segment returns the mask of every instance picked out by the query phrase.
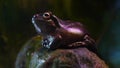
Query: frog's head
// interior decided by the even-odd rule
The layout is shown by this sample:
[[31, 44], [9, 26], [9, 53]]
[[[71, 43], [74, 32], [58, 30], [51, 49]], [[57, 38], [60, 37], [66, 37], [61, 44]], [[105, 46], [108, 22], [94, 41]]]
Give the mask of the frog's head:
[[52, 32], [55, 32], [56, 28], [59, 28], [60, 27], [58, 23], [59, 23], [59, 22], [56, 16], [54, 15], [49, 11], [47, 12], [41, 13], [39, 14], [35, 14], [32, 18], [32, 22], [35, 28], [38, 33], [43, 35], [48, 34]]

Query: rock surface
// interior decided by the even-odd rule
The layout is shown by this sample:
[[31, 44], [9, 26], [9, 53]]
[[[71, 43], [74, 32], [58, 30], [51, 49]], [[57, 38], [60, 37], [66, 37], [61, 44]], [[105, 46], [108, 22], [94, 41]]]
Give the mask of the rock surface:
[[21, 50], [18, 55], [17, 60], [16, 58], [16, 63], [15, 68], [108, 68], [108, 67], [103, 60], [99, 58], [96, 54], [90, 51], [86, 48], [82, 48], [66, 49], [59, 49], [52, 51], [51, 51], [47, 49], [42, 47], [41, 44], [41, 37], [39, 36], [37, 36], [28, 41], [25, 45]]

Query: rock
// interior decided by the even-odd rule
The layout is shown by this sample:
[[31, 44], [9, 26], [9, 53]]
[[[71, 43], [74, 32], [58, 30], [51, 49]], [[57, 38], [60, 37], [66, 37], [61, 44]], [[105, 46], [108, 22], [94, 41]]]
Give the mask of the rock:
[[25, 45], [21, 50], [18, 55], [17, 60], [16, 58], [16, 63], [15, 68], [108, 68], [108, 67], [103, 60], [99, 58], [96, 54], [91, 51], [90, 52], [87, 48], [83, 47], [83, 48], [78, 47], [80, 48], [68, 49], [57, 49], [53, 51], [51, 51], [41, 46], [41, 38], [43, 37], [37, 36], [28, 41]]

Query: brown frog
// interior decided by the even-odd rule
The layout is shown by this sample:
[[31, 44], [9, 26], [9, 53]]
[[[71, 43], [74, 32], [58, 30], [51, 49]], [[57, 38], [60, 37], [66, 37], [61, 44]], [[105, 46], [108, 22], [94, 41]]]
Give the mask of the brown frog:
[[[68, 49], [81, 47], [85, 47], [94, 52], [96, 52], [97, 49], [96, 48], [95, 42], [90, 36], [88, 32], [80, 22], [75, 22], [67, 20], [67, 21], [62, 20], [53, 14], [51, 13], [53, 12], [47, 11], [43, 13], [35, 14], [32, 18], [32, 22], [38, 34], [39, 34], [43, 37], [42, 42], [43, 47], [50, 49], [48, 50], [61, 49]], [[77, 42], [77, 46], [76, 44]]]

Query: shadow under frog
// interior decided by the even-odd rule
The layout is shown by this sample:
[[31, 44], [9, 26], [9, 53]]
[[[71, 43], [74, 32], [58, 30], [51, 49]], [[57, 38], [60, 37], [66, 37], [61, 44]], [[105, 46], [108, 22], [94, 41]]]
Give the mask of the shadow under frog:
[[[32, 22], [38, 34], [39, 34], [43, 37], [42, 42], [43, 47], [50, 49], [48, 50], [63, 49], [68, 49], [81, 47], [85, 47], [94, 52], [96, 52], [96, 48], [95, 41], [90, 37], [88, 32], [87, 31], [80, 22], [76, 22], [70, 21], [69, 20], [65, 21], [60, 19], [50, 12], [49, 11], [47, 12], [36, 14], [32, 17]], [[78, 45], [73, 45], [74, 43], [78, 43]], [[72, 46], [70, 45], [71, 43], [72, 45]]]

